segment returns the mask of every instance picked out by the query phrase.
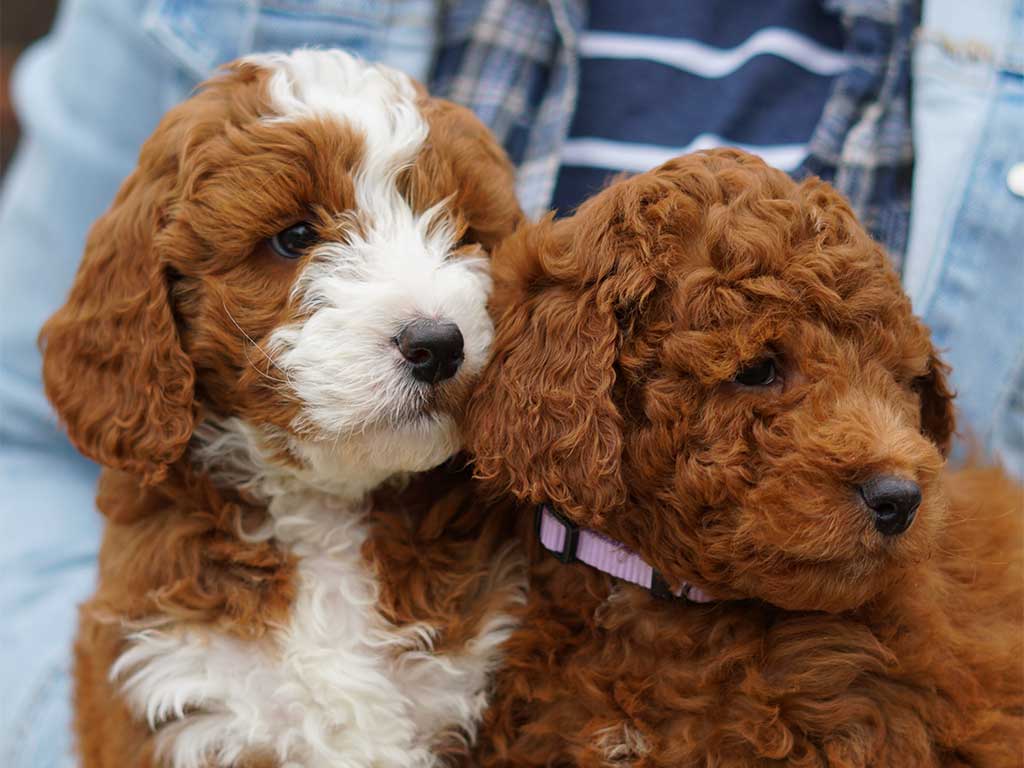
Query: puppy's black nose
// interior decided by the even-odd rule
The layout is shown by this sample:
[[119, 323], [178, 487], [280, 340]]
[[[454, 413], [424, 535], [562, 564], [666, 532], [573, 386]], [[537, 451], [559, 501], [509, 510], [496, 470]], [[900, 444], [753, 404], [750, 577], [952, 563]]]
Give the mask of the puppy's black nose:
[[464, 341], [459, 327], [453, 323], [424, 319], [411, 322], [394, 339], [401, 353], [410, 364], [413, 377], [421, 381], [433, 384], [450, 378], [455, 375], [463, 359]]
[[914, 481], [895, 476], [879, 476], [859, 486], [861, 496], [874, 515], [874, 523], [877, 530], [884, 535], [889, 536], [901, 534], [909, 528], [913, 521], [921, 501], [921, 489]]

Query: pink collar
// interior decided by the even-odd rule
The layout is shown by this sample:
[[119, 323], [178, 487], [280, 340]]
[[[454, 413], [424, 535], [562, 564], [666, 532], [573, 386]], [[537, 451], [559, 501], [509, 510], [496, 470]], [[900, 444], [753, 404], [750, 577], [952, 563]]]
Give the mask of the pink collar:
[[671, 589], [661, 575], [637, 554], [629, 550], [626, 546], [592, 530], [581, 528], [545, 503], [536, 508], [536, 529], [541, 544], [559, 560], [564, 563], [582, 562], [598, 570], [633, 584], [644, 587], [659, 597], [683, 597], [691, 602], [702, 603], [714, 601], [713, 597], [700, 588], [683, 582], [677, 589]]

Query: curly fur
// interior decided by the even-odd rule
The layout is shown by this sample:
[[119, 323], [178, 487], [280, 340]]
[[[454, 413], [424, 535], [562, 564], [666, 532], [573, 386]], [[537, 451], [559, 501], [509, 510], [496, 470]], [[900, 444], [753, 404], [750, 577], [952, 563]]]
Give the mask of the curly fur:
[[[77, 448], [103, 465], [98, 507], [107, 516], [96, 595], [82, 607], [75, 665], [75, 707], [78, 750], [86, 768], [105, 766], [431, 766], [466, 747], [486, 700], [488, 678], [521, 599], [522, 569], [504, 541], [502, 516], [483, 517], [466, 497], [466, 474], [426, 471], [458, 453], [464, 405], [491, 343], [486, 253], [520, 221], [509, 162], [482, 125], [465, 109], [431, 98], [405, 76], [334, 51], [301, 51], [235, 63], [163, 119], [109, 210], [93, 227], [70, 296], [41, 332], [46, 390]], [[425, 316], [455, 320], [466, 338], [464, 363], [452, 378], [430, 386], [413, 380], [393, 338], [406, 322]], [[314, 228], [320, 242], [293, 260], [276, 255], [268, 239], [301, 220]]]
[[[869, 239], [840, 195], [816, 178], [798, 184], [749, 155], [728, 149], [677, 158], [650, 172], [617, 182], [582, 205], [574, 217], [524, 226], [494, 254], [496, 336], [492, 359], [470, 404], [469, 427], [477, 474], [491, 494], [512, 496], [526, 506], [520, 528], [529, 553], [531, 589], [526, 618], [511, 639], [477, 757], [482, 766], [821, 766], [911, 768], [918, 766], [1021, 766], [1024, 719], [1021, 490], [996, 469], [944, 470], [955, 420], [945, 369], [880, 247]], [[706, 605], [664, 600], [581, 565], [561, 565], [538, 545], [529, 526], [529, 505], [552, 502], [574, 521], [623, 542], [657, 567], [671, 584], [694, 583], [718, 599]], [[876, 531], [856, 487], [878, 473], [916, 480], [924, 496], [916, 520], [902, 536], [884, 537]], [[778, 377], [770, 386], [746, 387], [733, 381], [738, 370], [770, 355]]]

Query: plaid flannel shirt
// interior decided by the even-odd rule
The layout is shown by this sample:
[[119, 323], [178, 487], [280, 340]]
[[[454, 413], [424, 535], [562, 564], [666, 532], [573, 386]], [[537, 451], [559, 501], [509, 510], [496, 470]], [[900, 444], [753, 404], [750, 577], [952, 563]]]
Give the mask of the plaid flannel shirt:
[[[517, 188], [523, 208], [533, 217], [542, 214], [550, 204], [559, 168], [561, 148], [569, 130], [576, 102], [578, 74], [577, 41], [586, 19], [585, 0], [465, 0], [447, 5], [442, 20], [441, 43], [431, 80], [432, 92], [469, 106], [498, 136], [518, 168]], [[919, 0], [824, 0], [829, 9], [840, 14], [846, 34], [846, 52], [853, 65], [837, 78], [809, 146], [809, 154], [795, 176], [817, 175], [831, 182], [848, 197], [865, 226], [888, 250], [898, 269], [906, 247], [910, 208], [913, 155], [910, 118], [911, 38], [920, 16]]]

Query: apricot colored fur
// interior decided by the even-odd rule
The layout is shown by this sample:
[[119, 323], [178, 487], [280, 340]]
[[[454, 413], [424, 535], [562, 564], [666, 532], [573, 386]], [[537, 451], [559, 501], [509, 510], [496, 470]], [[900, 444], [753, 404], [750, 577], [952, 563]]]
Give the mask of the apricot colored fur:
[[[614, 183], [566, 219], [524, 226], [494, 255], [496, 335], [493, 357], [470, 406], [470, 434], [478, 475], [492, 495], [512, 495], [522, 504], [520, 533], [529, 554], [531, 594], [522, 627], [513, 637], [477, 753], [482, 766], [624, 766], [662, 768], [789, 765], [888, 768], [959, 766], [995, 767], [1024, 765], [1024, 626], [1022, 490], [996, 469], [943, 469], [955, 421], [945, 370], [883, 252], [860, 227], [844, 198], [818, 179], [798, 183], [739, 151], [716, 151], [678, 158], [648, 173]], [[532, 528], [532, 504], [550, 501], [581, 525], [597, 529], [641, 553], [674, 584], [687, 580], [719, 598], [707, 605], [660, 599], [581, 564], [563, 565], [538, 546]], [[908, 477], [922, 486], [923, 501], [911, 529], [888, 540], [876, 531], [855, 487], [878, 472]], [[744, 387], [731, 381], [739, 369], [768, 355], [776, 359], [779, 379], [768, 387]]]

